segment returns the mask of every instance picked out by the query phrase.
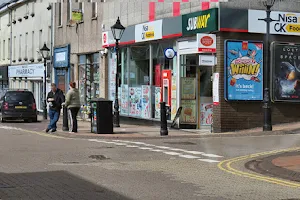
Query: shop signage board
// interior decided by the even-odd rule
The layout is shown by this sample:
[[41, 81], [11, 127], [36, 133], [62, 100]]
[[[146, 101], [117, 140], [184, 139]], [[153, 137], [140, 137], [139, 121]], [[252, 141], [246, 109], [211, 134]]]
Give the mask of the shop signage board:
[[197, 34], [198, 51], [200, 53], [215, 53], [216, 51], [216, 35], [214, 34]]
[[183, 77], [182, 79], [181, 77], [181, 99], [185, 100], [186, 99], [196, 99], [196, 79], [194, 78]]
[[272, 71], [272, 89], [271, 91], [273, 101], [281, 101], [300, 102], [300, 44], [276, 43], [272, 43], [272, 63], [271, 67]]
[[129, 99], [128, 92], [128, 85], [121, 85], [121, 100], [120, 98], [121, 102], [121, 114], [124, 115], [128, 115], [129, 106], [128, 105], [128, 97]]
[[28, 64], [30, 65], [25, 65], [9, 66], [8, 69], [8, 77], [29, 77], [27, 78], [34, 77], [44, 77], [44, 65], [42, 64]]
[[182, 111], [181, 116], [181, 120], [180, 120], [182, 124], [195, 124], [197, 123], [196, 110], [196, 100], [183, 100], [181, 101]]
[[244, 41], [226, 40], [225, 43], [225, 52], [224, 67], [225, 95], [225, 99], [229, 101], [246, 100], [256, 100], [261, 101], [263, 98], [263, 43], [260, 41]]
[[213, 104], [215, 105], [219, 105], [220, 100], [219, 99], [219, 80], [220, 76], [219, 78], [219, 73], [214, 73], [213, 76]]
[[202, 66], [215, 66], [216, 64], [216, 57], [213, 55], [199, 55], [199, 65]]
[[54, 51], [54, 62], [53, 64], [54, 68], [65, 68], [69, 67], [70, 61], [70, 45], [68, 45], [64, 47], [55, 48]]
[[158, 21], [154, 21], [141, 24], [137, 24], [135, 27], [135, 42], [143, 42], [147, 41], [156, 40], [162, 39], [162, 20], [156, 20]]
[[191, 35], [199, 33], [204, 33], [208, 32], [217, 31], [218, 29], [218, 12], [217, 8], [213, 8], [215, 9], [211, 9], [188, 14], [182, 16], [182, 29], [183, 36], [187, 35]]
[[147, 119], [151, 118], [150, 100], [151, 96], [151, 89], [149, 85], [143, 85], [142, 88], [142, 110], [141, 117]]
[[[270, 23], [270, 32], [271, 34], [292, 35], [300, 35], [300, 13], [299, 13], [273, 11], [272, 11], [270, 15], [273, 20], [277, 20]], [[263, 10], [249, 10], [248, 13], [248, 32], [253, 33], [266, 33], [266, 23], [260, 19], [266, 18], [266, 12]]]
[[129, 90], [129, 114], [130, 116], [139, 117], [141, 116], [142, 108], [142, 88], [140, 87], [130, 87]]

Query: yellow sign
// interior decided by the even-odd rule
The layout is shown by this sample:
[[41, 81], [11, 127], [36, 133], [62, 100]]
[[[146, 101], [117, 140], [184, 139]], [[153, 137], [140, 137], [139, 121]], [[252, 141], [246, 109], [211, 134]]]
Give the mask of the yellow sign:
[[83, 15], [81, 11], [72, 11], [72, 20], [78, 22], [82, 21]]
[[150, 39], [154, 38], [155, 35], [154, 31], [149, 31], [145, 33], [145, 39]]

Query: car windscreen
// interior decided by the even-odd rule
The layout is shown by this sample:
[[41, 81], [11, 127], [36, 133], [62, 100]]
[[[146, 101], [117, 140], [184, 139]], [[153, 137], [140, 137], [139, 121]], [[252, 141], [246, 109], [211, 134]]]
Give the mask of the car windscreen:
[[34, 100], [32, 93], [28, 92], [10, 92], [6, 93], [5, 97], [5, 101], [17, 101], [21, 102], [28, 101], [33, 102], [33, 98]]

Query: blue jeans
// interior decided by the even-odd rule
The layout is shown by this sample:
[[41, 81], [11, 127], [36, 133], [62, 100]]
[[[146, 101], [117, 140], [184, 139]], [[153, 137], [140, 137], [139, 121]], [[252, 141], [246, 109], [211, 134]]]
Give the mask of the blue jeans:
[[57, 128], [57, 121], [59, 120], [60, 112], [57, 112], [59, 111], [49, 109], [50, 124], [48, 125], [48, 129], [56, 130]]

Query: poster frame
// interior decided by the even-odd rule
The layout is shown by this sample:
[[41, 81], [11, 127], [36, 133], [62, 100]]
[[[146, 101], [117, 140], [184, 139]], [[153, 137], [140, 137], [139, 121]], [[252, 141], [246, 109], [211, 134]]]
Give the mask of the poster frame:
[[228, 47], [227, 49], [228, 42], [241, 42], [246, 41], [249, 43], [262, 43], [263, 45], [263, 55], [262, 59], [263, 67], [261, 84], [264, 86], [264, 48], [264, 42], [259, 40], [250, 40], [244, 39], [246, 40], [239, 40], [229, 39], [224, 41], [224, 97], [225, 101], [230, 102], [261, 102], [263, 101], [264, 87], [262, 87], [262, 98], [258, 100], [248, 99], [243, 100], [239, 99], [228, 99], [228, 83], [227, 79], [228, 75], [227, 64], [227, 59]]
[[293, 103], [300, 103], [300, 99], [298, 100], [275, 100], [275, 85], [274, 81], [275, 73], [275, 46], [278, 45], [299, 45], [300, 47], [300, 43], [286, 42], [276, 41], [272, 41], [270, 45], [270, 52], [271, 50], [270, 57], [271, 60], [270, 65], [271, 66], [270, 73], [270, 97], [272, 102], [275, 103], [282, 103], [286, 102]]

